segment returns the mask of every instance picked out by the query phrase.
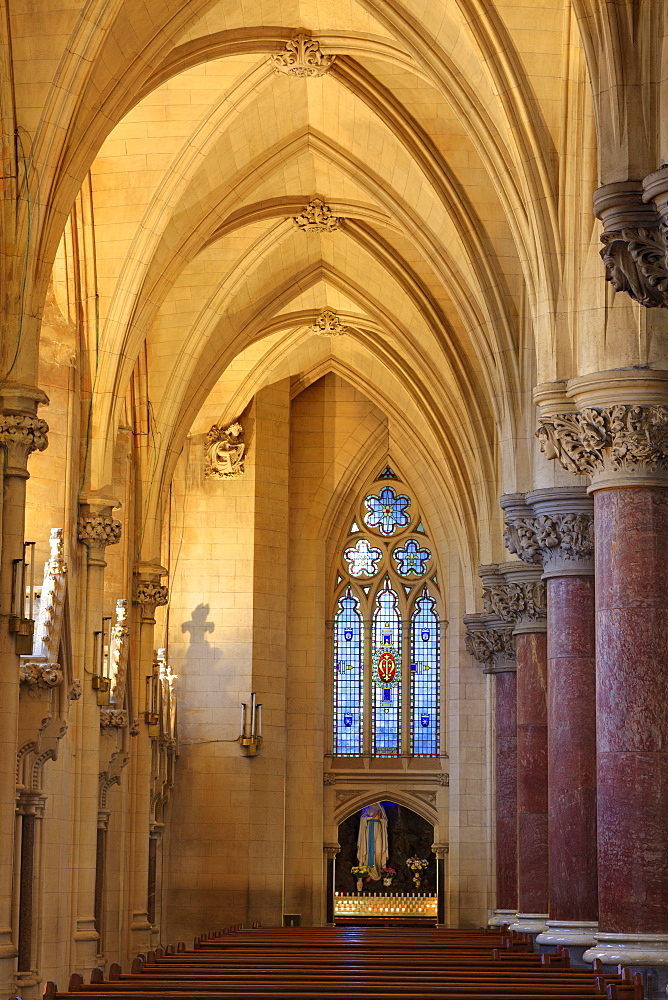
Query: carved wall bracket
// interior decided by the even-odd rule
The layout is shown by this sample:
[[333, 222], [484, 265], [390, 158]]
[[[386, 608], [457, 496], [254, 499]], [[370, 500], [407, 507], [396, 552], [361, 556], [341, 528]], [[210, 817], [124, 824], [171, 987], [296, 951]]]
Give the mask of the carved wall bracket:
[[304, 232], [332, 232], [338, 229], [343, 219], [335, 216], [328, 205], [318, 198], [313, 198], [301, 213], [294, 218], [295, 225]]
[[113, 709], [109, 708], [100, 708], [100, 729], [125, 729], [129, 726], [128, 714], [126, 710]]
[[598, 189], [594, 195], [594, 212], [604, 222], [605, 230], [601, 237], [602, 247], [600, 254], [604, 263], [606, 278], [617, 292], [624, 292], [645, 307], [668, 307], [668, 219], [666, 215], [666, 192], [668, 188], [668, 173], [664, 168], [639, 181], [614, 182]]
[[157, 606], [163, 606], [167, 605], [169, 598], [169, 594], [168, 587], [154, 582], [141, 580], [137, 582], [136, 603], [140, 606], [142, 622], [154, 622], [155, 611]]
[[204, 473], [205, 478], [223, 479], [236, 478], [242, 475], [244, 471], [244, 461], [245, 445], [243, 428], [238, 420], [225, 427], [215, 425], [210, 428], [206, 438]]
[[300, 33], [286, 42], [283, 52], [272, 55], [271, 62], [274, 73], [297, 77], [319, 77], [328, 72], [337, 56], [323, 53], [317, 40], [303, 33]]

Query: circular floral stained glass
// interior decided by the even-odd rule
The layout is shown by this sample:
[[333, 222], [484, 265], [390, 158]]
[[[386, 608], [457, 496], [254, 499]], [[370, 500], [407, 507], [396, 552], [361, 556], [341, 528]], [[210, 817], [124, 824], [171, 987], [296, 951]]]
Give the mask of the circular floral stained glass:
[[362, 538], [358, 540], [354, 546], [350, 547], [344, 551], [344, 558], [348, 564], [350, 574], [354, 577], [370, 577], [374, 575], [378, 572], [378, 565], [382, 557], [382, 553], [380, 549], [372, 546], [367, 539]]
[[417, 539], [409, 538], [403, 546], [395, 548], [392, 554], [393, 558], [397, 564], [397, 572], [402, 576], [421, 576], [425, 574], [427, 570], [427, 565], [431, 557], [431, 552], [426, 548], [421, 547]]
[[367, 496], [364, 502], [365, 509], [364, 522], [368, 527], [377, 529], [382, 534], [388, 536], [393, 534], [397, 528], [406, 527], [409, 523], [410, 519], [407, 511], [411, 504], [410, 498], [405, 495], [398, 495], [392, 487], [386, 486], [381, 489], [377, 495]]

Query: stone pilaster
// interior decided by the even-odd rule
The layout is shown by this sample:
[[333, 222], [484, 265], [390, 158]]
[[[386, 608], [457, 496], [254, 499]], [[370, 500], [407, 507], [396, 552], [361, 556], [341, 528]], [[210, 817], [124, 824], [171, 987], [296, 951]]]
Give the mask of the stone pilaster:
[[[99, 856], [99, 840], [97, 820], [99, 803], [100, 735], [101, 717], [95, 691], [86, 683], [79, 705], [80, 742], [79, 767], [79, 796], [80, 834], [75, 865], [77, 884], [75, 908], [75, 962], [77, 969], [85, 973], [97, 966], [103, 949], [96, 923], [96, 875]], [[105, 557], [106, 545], [118, 544], [121, 538], [121, 522], [113, 517], [113, 510], [121, 503], [101, 492], [81, 495], [78, 522], [78, 541], [86, 547], [85, 600], [83, 619], [83, 643], [84, 666], [88, 674], [94, 673], [94, 632], [99, 630], [103, 612]]]
[[16, 933], [12, 926], [12, 894], [14, 859], [14, 813], [19, 700], [19, 659], [15, 646], [15, 634], [11, 629], [15, 621], [16, 608], [12, 606], [14, 564], [23, 559], [26, 482], [29, 476], [27, 466], [30, 453], [47, 448], [47, 424], [36, 415], [38, 405], [48, 403], [48, 397], [35, 387], [6, 382], [0, 391], [0, 446], [4, 449], [3, 484], [0, 496], [2, 530], [0, 576], [0, 994], [7, 995], [15, 994], [14, 962], [17, 952], [15, 943]]
[[[517, 911], [517, 713], [516, 656], [513, 626], [489, 614], [465, 615], [467, 651], [483, 666], [484, 673], [493, 675], [495, 712], [494, 734], [495, 806], [496, 834], [495, 842], [496, 858], [496, 906], [489, 914], [488, 923], [493, 926], [514, 923]], [[488, 582], [492, 576], [501, 586], [503, 578], [497, 574], [495, 565], [482, 568], [481, 574]]]
[[568, 383], [560, 410], [553, 399], [538, 433], [547, 458], [558, 458], [569, 471], [590, 476], [594, 503], [596, 546], [596, 659], [599, 915], [596, 944], [584, 954], [586, 962], [598, 957], [605, 964], [623, 963], [654, 968], [668, 965], [668, 815], [654, 806], [668, 795], [668, 715], [668, 677], [665, 667], [668, 651], [668, 489], [668, 372], [631, 369], [585, 375]]

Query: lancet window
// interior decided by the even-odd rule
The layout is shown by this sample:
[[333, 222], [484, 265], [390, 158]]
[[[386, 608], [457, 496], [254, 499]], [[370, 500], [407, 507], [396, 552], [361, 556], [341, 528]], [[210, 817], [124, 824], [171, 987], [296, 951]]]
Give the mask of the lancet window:
[[387, 757], [440, 755], [440, 672], [442, 625], [439, 609], [441, 599], [434, 557], [417, 504], [388, 464], [364, 495], [343, 545], [337, 577], [333, 624], [333, 751], [335, 755]]

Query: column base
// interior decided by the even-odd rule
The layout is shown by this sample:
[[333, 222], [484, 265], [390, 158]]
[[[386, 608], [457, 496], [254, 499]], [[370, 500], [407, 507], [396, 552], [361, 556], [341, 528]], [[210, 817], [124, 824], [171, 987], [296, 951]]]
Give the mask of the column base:
[[487, 926], [492, 927], [496, 927], [504, 925], [510, 925], [515, 922], [517, 915], [516, 909], [488, 909], [488, 913]]
[[518, 932], [532, 934], [538, 934], [547, 930], [547, 921], [550, 914], [544, 913], [529, 913], [517, 912], [515, 921], [511, 923], [509, 929]]
[[668, 966], [668, 934], [595, 933], [595, 945], [583, 954], [584, 961], [591, 962], [599, 958], [603, 965], [623, 965], [648, 967], [659, 966]]
[[547, 929], [539, 934], [535, 942], [542, 946], [562, 945], [589, 948], [595, 945], [598, 923], [589, 921], [567, 921], [547, 920]]

